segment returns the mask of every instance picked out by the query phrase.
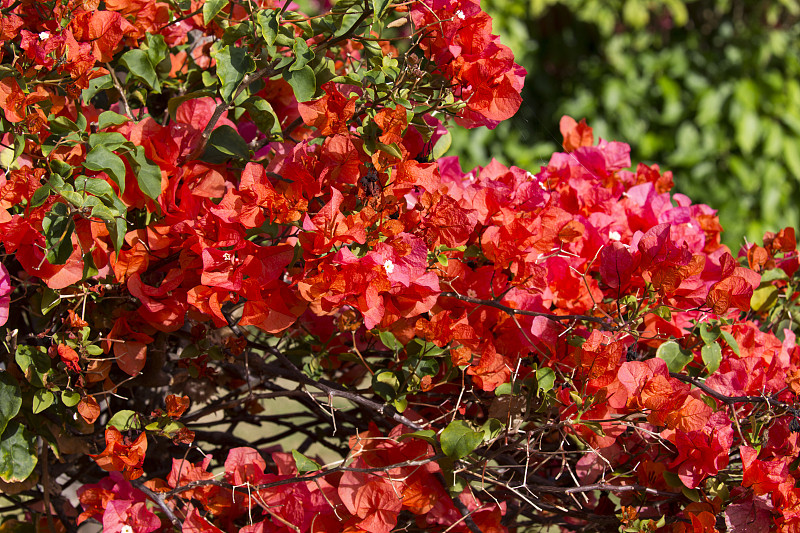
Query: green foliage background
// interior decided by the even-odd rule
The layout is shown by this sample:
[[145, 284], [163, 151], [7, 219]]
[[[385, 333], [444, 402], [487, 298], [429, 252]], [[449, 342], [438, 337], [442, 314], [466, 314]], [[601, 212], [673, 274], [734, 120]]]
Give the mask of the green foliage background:
[[493, 130], [454, 131], [453, 153], [464, 154], [464, 168], [486, 163], [492, 158], [535, 171], [561, 143], [557, 120], [564, 114], [586, 119], [598, 137], [630, 143], [633, 161], [655, 162], [674, 173], [676, 190], [719, 210], [725, 242], [736, 252], [744, 237], [758, 243], [765, 232], [800, 223], [800, 2], [793, 0], [530, 0], [523, 2], [483, 0], [482, 7], [494, 18], [494, 30], [514, 51], [518, 62], [528, 69], [523, 106], [515, 117]]

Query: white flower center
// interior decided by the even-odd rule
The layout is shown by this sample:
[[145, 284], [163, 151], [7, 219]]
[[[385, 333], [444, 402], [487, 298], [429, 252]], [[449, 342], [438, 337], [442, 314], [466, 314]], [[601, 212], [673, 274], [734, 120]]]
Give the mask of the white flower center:
[[133, 528], [129, 525], [124, 525], [121, 530], [120, 533], [134, 533], [134, 532]]
[[471, 298], [477, 298], [478, 296], [477, 292], [473, 289], [471, 289], [471, 288], [467, 290], [467, 296]]
[[395, 266], [392, 262], [392, 261], [388, 259], [384, 262], [383, 266], [387, 273], [387, 274], [391, 274], [394, 270]]
[[464, 12], [461, 10], [457, 10], [455, 13], [458, 18], [462, 20], [463, 20], [466, 18]]
[[609, 234], [609, 239], [616, 241], [620, 241], [621, 240], [621, 236], [619, 232], [615, 231], [610, 231]]
[[44, 31], [40, 33], [39, 34], [39, 39], [43, 41], [49, 39], [50, 35], [48, 32]]

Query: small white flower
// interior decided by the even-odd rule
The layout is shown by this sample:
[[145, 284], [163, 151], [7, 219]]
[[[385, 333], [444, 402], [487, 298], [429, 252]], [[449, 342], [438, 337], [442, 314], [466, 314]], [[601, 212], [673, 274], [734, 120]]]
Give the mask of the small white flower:
[[134, 533], [134, 532], [133, 528], [129, 525], [124, 525], [121, 530], [120, 533]]
[[467, 296], [471, 298], [477, 298], [478, 296], [477, 292], [473, 289], [471, 289], [471, 288], [467, 290]]
[[227, 261], [231, 261], [233, 257], [230, 253], [227, 252], [223, 254], [223, 260]]
[[457, 10], [455, 13], [458, 18], [462, 20], [463, 20], [466, 18], [464, 12], [461, 10]]
[[387, 274], [391, 274], [394, 270], [395, 266], [392, 262], [392, 261], [388, 259], [384, 262], [383, 266], [387, 273]]
[[621, 236], [619, 232], [613, 230], [609, 232], [609, 239], [616, 241], [620, 241], [621, 240]]
[[50, 34], [48, 32], [44, 31], [38, 34], [40, 40], [44, 41], [50, 38]]
[[690, 229], [694, 229], [694, 227], [692, 223], [687, 223], [688, 228]]

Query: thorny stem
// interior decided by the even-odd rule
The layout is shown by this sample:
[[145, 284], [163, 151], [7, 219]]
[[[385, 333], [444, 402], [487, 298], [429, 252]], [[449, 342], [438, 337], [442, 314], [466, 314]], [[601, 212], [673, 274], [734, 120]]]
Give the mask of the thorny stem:
[[670, 376], [681, 381], [695, 386], [714, 398], [726, 404], [731, 405], [738, 403], [765, 403], [771, 406], [781, 407], [796, 416], [800, 416], [800, 412], [795, 407], [775, 399], [774, 395], [770, 397], [764, 396], [727, 396], [716, 391], [707, 385], [694, 378], [676, 373], [670, 371]]
[[381, 467], [367, 468], [358, 468], [339, 466], [315, 473], [251, 486], [247, 489], [239, 485], [234, 485], [226, 482], [213, 479], [193, 481], [185, 485], [179, 486], [167, 492], [163, 493], [167, 498], [198, 487], [214, 485], [247, 495], [247, 490], [258, 491], [276, 487], [298, 483], [303, 483], [316, 480], [338, 472], [353, 472], [373, 474], [385, 473], [398, 468], [417, 467], [443, 459], [443, 455], [438, 454], [427, 458], [402, 462]]
[[439, 295], [446, 297], [451, 297], [463, 301], [495, 308], [503, 311], [510, 315], [521, 315], [539, 317], [544, 317], [554, 321], [585, 321], [597, 323], [604, 329], [614, 331], [620, 329], [616, 326], [609, 324], [607, 320], [602, 318], [586, 315], [557, 315], [552, 313], [522, 310], [512, 308], [504, 305], [492, 300], [484, 300], [463, 295], [453, 292], [444, 292]]

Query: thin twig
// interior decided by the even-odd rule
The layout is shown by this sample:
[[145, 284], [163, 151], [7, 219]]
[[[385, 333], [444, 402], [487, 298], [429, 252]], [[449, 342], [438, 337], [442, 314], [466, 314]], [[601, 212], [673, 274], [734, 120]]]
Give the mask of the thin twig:
[[119, 91], [120, 95], [123, 105], [123, 111], [131, 120], [135, 120], [132, 114], [132, 111], [124, 91], [120, 83], [112, 66], [108, 63], [104, 64], [109, 72], [109, 73], [115, 87]]
[[539, 317], [540, 316], [555, 321], [573, 321], [575, 320], [593, 322], [601, 325], [603, 329], [614, 330], [618, 330], [617, 326], [608, 324], [608, 321], [602, 318], [586, 315], [557, 315], [552, 313], [521, 310], [509, 307], [492, 300], [484, 300], [463, 295], [453, 292], [443, 292], [439, 296], [450, 297], [463, 301], [495, 308], [503, 311], [510, 315], [519, 315]]
[[726, 404], [731, 405], [737, 403], [765, 403], [772, 406], [782, 407], [796, 416], [799, 414], [796, 408], [778, 400], [773, 397], [761, 396], [727, 396], [718, 392], [695, 378], [672, 372], [670, 372], [670, 376], [681, 381], [695, 386], [714, 398]]

